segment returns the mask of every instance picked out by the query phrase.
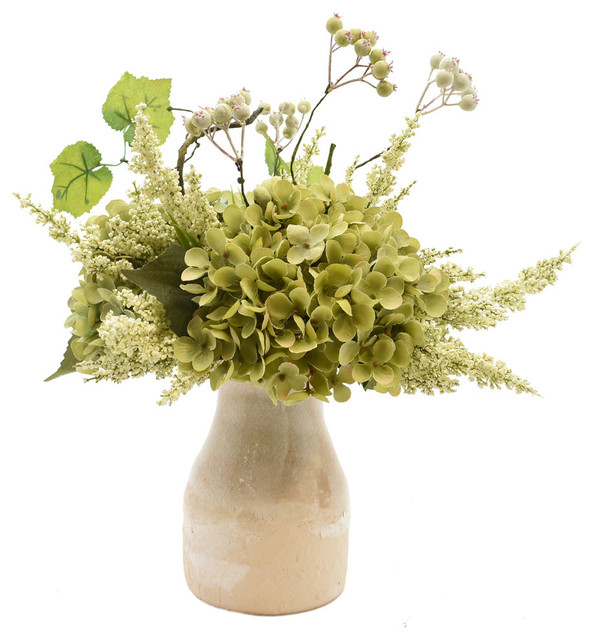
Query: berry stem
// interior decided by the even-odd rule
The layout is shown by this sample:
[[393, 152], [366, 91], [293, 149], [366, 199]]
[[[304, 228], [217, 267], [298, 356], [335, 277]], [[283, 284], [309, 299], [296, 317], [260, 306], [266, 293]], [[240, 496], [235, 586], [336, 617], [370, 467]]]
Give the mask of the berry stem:
[[421, 115], [426, 115], [435, 111], [443, 107], [452, 106], [458, 106], [459, 103], [445, 103], [445, 102], [430, 110], [422, 112]]
[[191, 113], [193, 113], [193, 111], [189, 109], [172, 107], [173, 106], [170, 106], [166, 108], [169, 111], [181, 111]]
[[323, 101], [329, 94], [332, 87], [330, 83], [326, 88], [325, 92], [318, 102], [313, 108], [310, 113], [310, 116], [299, 138], [295, 147], [291, 158], [290, 167], [290, 171], [293, 184], [296, 184], [295, 179], [293, 166], [295, 161], [298, 149], [307, 130], [312, 120], [314, 114], [317, 109]]
[[212, 133], [207, 135], [206, 137], [211, 141], [214, 146], [218, 149], [226, 156], [235, 162], [237, 161], [237, 157], [234, 157], [225, 150], [219, 145], [215, 142], [214, 137], [214, 132]]
[[[343, 86], [338, 84], [342, 81], [342, 79], [346, 77], [351, 71], [355, 70], [358, 66], [363, 66], [358, 64], [358, 62], [356, 62], [352, 67], [348, 69], [345, 73], [336, 80], [336, 82], [332, 83], [333, 88], [337, 88], [339, 86]], [[345, 84], [347, 83], [342, 83]]]
[[241, 136], [241, 145], [240, 158], [243, 162], [245, 143], [244, 145], [245, 139], [245, 122], [242, 127]]
[[242, 159], [241, 158], [241, 157], [237, 151], [237, 150], [229, 133], [229, 125], [226, 125], [223, 129], [230, 144], [232, 150], [235, 155], [235, 158], [233, 158], [236, 162]]
[[366, 74], [368, 73], [364, 74], [360, 77], [345, 81], [339, 84], [334, 85], [333, 88], [336, 89], [347, 85], [354, 82], [358, 82], [361, 81], [375, 88], [376, 87], [369, 82], [363, 79], [370, 74]]
[[[432, 83], [436, 81], [435, 80], [431, 81], [431, 80], [428, 80], [427, 84], [425, 88], [420, 97], [415, 110], [417, 111], [421, 110], [420, 107], [422, 101], [427, 92], [427, 91]], [[433, 72], [433, 69], [429, 75], [429, 79], [430, 79], [431, 76]]]
[[335, 49], [333, 45], [333, 38], [334, 38], [333, 34], [330, 34], [330, 49], [328, 67], [328, 84], [332, 83], [331, 82], [331, 77], [332, 57], [333, 53]]
[[[188, 135], [184, 141], [178, 152], [178, 159], [176, 167], [178, 174], [178, 179], [182, 195], [186, 194], [185, 193], [183, 175], [183, 170], [186, 159], [186, 155], [189, 148], [195, 142], [197, 149], [200, 145], [197, 141], [204, 136], [208, 137], [223, 153], [234, 160], [234, 159], [217, 145], [211, 137], [219, 129], [215, 124], [207, 130], [202, 131], [198, 136]], [[257, 108], [244, 123], [234, 122], [228, 125], [229, 128], [236, 128], [240, 127], [245, 128], [245, 126], [253, 123], [262, 112], [262, 108]], [[191, 111], [184, 109], [170, 108], [170, 110]]]

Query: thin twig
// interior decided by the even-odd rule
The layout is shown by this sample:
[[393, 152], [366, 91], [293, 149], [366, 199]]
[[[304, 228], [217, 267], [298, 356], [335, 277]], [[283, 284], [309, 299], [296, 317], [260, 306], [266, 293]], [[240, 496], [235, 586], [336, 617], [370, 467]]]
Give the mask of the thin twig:
[[382, 151], [371, 157], [365, 161], [356, 165], [355, 164], [354, 170], [355, 170], [381, 157], [384, 152], [385, 151]]
[[200, 143], [198, 142], [196, 142], [193, 150], [189, 157], [188, 157], [184, 160], [184, 164], [190, 160], [193, 156], [198, 148], [200, 147]]

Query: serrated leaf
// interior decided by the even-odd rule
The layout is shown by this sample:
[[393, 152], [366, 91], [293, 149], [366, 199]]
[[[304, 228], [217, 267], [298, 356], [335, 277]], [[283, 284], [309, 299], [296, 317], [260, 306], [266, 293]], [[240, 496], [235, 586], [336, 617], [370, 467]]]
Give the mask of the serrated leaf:
[[76, 337], [72, 336], [69, 341], [63, 356], [62, 362], [57, 370], [45, 380], [47, 382], [76, 371], [75, 365], [79, 362], [72, 351], [71, 344]]
[[184, 260], [186, 250], [179, 245], [173, 244], [158, 257], [141, 268], [132, 270], [122, 270], [123, 275], [129, 280], [136, 284], [155, 297], [163, 305], [172, 330], [179, 336], [188, 335], [187, 326], [197, 308], [196, 304], [192, 300], [193, 294], [181, 289], [181, 275], [187, 266]]
[[306, 186], [309, 187], [312, 185], [320, 182], [321, 175], [324, 173], [324, 168], [320, 166], [315, 166], [307, 173], [306, 182]]
[[152, 80], [144, 76], [137, 78], [126, 71], [120, 79], [109, 92], [102, 109], [104, 119], [113, 129], [124, 132], [124, 140], [131, 144], [134, 138], [135, 130], [134, 118], [137, 112], [137, 106], [141, 103], [146, 104], [145, 112], [160, 144], [164, 143], [168, 136], [174, 120], [173, 113], [169, 110], [170, 102], [171, 79], [160, 79]]
[[110, 170], [101, 164], [101, 153], [91, 144], [84, 141], [78, 141], [77, 143], [67, 146], [50, 165], [54, 180], [52, 191], [54, 198], [54, 207], [61, 211], [66, 211], [76, 217], [88, 211], [101, 200], [111, 185], [113, 175]]

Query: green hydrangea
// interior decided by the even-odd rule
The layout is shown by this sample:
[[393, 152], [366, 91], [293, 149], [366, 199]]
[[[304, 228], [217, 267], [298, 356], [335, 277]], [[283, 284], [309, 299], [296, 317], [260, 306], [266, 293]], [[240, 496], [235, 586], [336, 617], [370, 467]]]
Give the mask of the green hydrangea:
[[359, 383], [362, 387], [398, 395], [403, 368], [409, 363], [414, 347], [425, 342], [420, 320], [440, 317], [447, 308], [449, 278], [436, 267], [427, 271], [418, 255], [420, 244], [403, 230], [401, 216], [396, 212], [368, 206], [368, 200], [354, 194], [346, 184], [336, 184], [323, 174], [319, 183], [307, 188], [277, 177], [267, 180], [249, 195], [247, 205], [232, 200], [222, 211], [223, 225], [206, 232], [206, 246], [187, 250], [181, 288], [192, 294], [196, 309], [187, 329], [188, 336], [179, 337], [173, 349], [182, 366], [201, 374], [218, 364], [209, 377], [214, 390], [230, 379], [263, 386], [273, 401], [291, 404], [310, 396], [325, 400], [331, 396], [342, 402], [350, 397], [349, 385]]

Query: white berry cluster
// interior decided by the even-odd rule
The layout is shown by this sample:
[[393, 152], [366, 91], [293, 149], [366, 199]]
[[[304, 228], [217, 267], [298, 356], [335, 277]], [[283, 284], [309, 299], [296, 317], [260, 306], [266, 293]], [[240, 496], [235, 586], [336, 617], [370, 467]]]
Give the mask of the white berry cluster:
[[240, 125], [248, 119], [251, 113], [249, 105], [251, 104], [251, 95], [249, 91], [244, 88], [242, 90], [226, 98], [220, 98], [216, 106], [200, 108], [193, 112], [191, 116], [183, 116], [184, 125], [187, 132], [191, 135], [196, 136], [200, 135], [214, 125], [220, 128], [224, 128], [235, 122]]
[[[356, 61], [352, 68], [334, 81], [329, 77], [329, 82], [332, 89], [354, 81], [363, 81], [374, 87], [380, 96], [387, 97], [396, 90], [396, 86], [386, 79], [393, 69], [393, 64], [385, 59], [390, 52], [380, 48], [375, 48], [379, 37], [375, 31], [366, 31], [359, 28], [344, 29], [341, 17], [336, 14], [326, 22], [326, 29], [333, 37], [333, 43], [330, 56], [339, 49], [353, 46], [356, 56]], [[347, 80], [345, 79], [349, 73], [359, 68], [363, 69], [361, 77]], [[377, 85], [372, 84], [367, 78], [378, 80]]]
[[[262, 109], [261, 114], [268, 116], [269, 123], [274, 128], [276, 133], [275, 140], [277, 148], [282, 148], [282, 144], [283, 140], [288, 143], [294, 138], [301, 125], [304, 116], [311, 111], [311, 105], [308, 101], [302, 100], [296, 106], [294, 103], [286, 101], [280, 103], [277, 110], [273, 111], [269, 103], [261, 102], [258, 109]], [[256, 131], [264, 136], [268, 136], [268, 125], [264, 122], [260, 120], [256, 123]], [[301, 114], [301, 119], [296, 115]]]
[[[446, 57], [444, 53], [439, 52], [430, 57], [431, 70], [427, 85], [416, 108], [423, 113], [428, 113], [444, 106], [458, 106], [465, 111], [471, 111], [475, 109], [479, 101], [476, 88], [472, 85], [472, 76], [460, 68], [460, 60], [455, 57]], [[434, 84], [440, 92], [428, 102], [420, 105], [427, 91]], [[458, 102], [451, 102], [455, 98], [459, 98]]]

